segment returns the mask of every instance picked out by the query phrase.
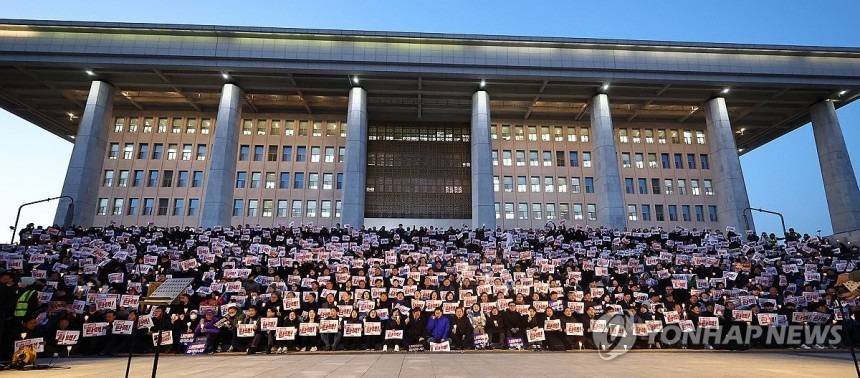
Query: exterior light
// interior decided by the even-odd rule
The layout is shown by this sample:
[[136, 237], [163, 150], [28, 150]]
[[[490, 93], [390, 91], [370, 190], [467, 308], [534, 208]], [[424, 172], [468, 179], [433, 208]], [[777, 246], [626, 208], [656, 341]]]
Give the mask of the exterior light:
[[726, 87], [727, 88], [722, 89], [720, 93], [723, 94], [728, 94], [730, 92], [730, 88]]
[[96, 73], [90, 69], [86, 69], [85, 72], [88, 76], [96, 76]]
[[353, 76], [352, 78], [352, 82], [355, 84], [359, 84], [359, 78], [357, 76]]
[[839, 97], [840, 95], [840, 97], [845, 95], [849, 91], [845, 90], [841, 90], [838, 94]]
[[222, 77], [222, 78], [226, 80], [230, 79], [230, 75], [228, 73], [224, 72], [223, 71], [221, 75]]
[[603, 91], [607, 91], [609, 89], [610, 85], [609, 83], [605, 83], [601, 86], [601, 90]]
[[738, 152], [742, 152], [740, 153], [744, 152], [744, 148], [740, 148], [739, 147]]
[[486, 81], [482, 79], [479, 84], [480, 89], [481, 88], [484, 88], [486, 85]]

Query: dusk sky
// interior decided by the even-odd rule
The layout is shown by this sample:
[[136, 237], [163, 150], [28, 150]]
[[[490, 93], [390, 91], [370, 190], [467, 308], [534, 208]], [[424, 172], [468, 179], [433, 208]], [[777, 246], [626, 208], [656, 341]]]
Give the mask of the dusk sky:
[[[7, 1], [0, 3], [0, 15], [5, 18], [203, 24], [461, 33], [747, 43], [860, 47], [860, 35], [856, 28], [860, 5], [858, 1], [731, 1], [709, 2], [673, 1], [535, 1], [319, 1], [171, 1], [153, 0], [141, 2], [107, 1]], [[787, 225], [803, 233], [830, 235], [831, 228], [811, 126], [806, 125], [741, 157], [752, 207], [784, 212]], [[0, 123], [6, 137], [0, 138], [0, 172], [4, 185], [0, 185], [0, 212], [9, 226], [13, 224], [18, 206], [22, 203], [59, 195], [72, 147], [69, 143], [7, 112], [0, 110]], [[855, 103], [837, 111], [855, 170], [860, 166], [860, 104]], [[56, 202], [27, 207], [22, 215], [21, 223], [51, 224]], [[755, 219], [758, 231], [781, 232], [778, 217], [757, 214]], [[4, 231], [0, 235], [7, 239], [10, 232]]]

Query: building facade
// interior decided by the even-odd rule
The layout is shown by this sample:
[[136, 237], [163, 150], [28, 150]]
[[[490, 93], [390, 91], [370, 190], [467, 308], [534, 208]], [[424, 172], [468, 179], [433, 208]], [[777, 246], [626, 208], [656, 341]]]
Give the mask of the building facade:
[[56, 222], [88, 225], [147, 224], [209, 227], [228, 224], [289, 225], [460, 225], [532, 228], [561, 223], [622, 228], [675, 227], [755, 229], [738, 156], [812, 120], [834, 231], [846, 234], [860, 229], [860, 195], [835, 110], [860, 96], [860, 49], [663, 42], [202, 26], [2, 20], [0, 24], [0, 105], [75, 144], [62, 194], [75, 199], [59, 203]]

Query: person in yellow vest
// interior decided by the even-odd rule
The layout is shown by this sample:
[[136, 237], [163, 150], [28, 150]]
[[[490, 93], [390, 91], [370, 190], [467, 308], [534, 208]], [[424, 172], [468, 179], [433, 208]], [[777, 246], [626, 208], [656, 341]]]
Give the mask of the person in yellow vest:
[[40, 284], [37, 280], [21, 291], [16, 302], [13, 315], [16, 320], [23, 321], [24, 318], [35, 313], [39, 306], [38, 297], [38, 292], [40, 288]]

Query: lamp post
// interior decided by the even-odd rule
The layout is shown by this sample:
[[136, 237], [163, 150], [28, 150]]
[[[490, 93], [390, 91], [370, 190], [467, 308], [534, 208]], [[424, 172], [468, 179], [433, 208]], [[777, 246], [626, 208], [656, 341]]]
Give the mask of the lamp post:
[[26, 206], [44, 202], [51, 201], [57, 199], [65, 198], [71, 201], [70, 205], [71, 211], [66, 214], [72, 214], [74, 207], [74, 200], [71, 196], [65, 195], [49, 198], [31, 202], [25, 203], [19, 206], [14, 226], [9, 227], [12, 231], [12, 238], [10, 244], [14, 243], [15, 234], [16, 234], [22, 208]]
[[780, 218], [783, 231], [783, 235], [785, 235], [787, 230], [786, 229], [783, 214], [778, 212], [759, 208], [754, 208], [748, 207], [743, 210], [743, 214], [747, 229], [749, 227], [749, 223], [748, 219], [746, 215], [747, 209], [752, 217], [752, 211], [756, 211], [766, 213], [773, 214], [779, 216]]

